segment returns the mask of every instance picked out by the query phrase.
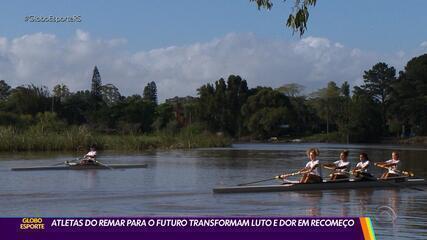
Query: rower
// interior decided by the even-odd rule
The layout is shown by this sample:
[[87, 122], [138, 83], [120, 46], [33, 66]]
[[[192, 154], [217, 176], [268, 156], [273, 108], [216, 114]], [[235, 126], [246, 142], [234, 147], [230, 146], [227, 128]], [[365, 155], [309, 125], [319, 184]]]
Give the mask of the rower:
[[391, 159], [384, 162], [376, 163], [375, 164], [376, 166], [387, 169], [387, 171], [383, 173], [380, 179], [387, 179], [391, 177], [396, 177], [400, 176], [397, 166], [399, 163], [400, 162], [399, 157], [399, 153], [395, 151], [392, 152], [392, 157]]
[[348, 157], [349, 151], [347, 150], [345, 150], [340, 153], [340, 160], [338, 160], [332, 163], [333, 171], [330, 175], [331, 180], [333, 181], [339, 179], [347, 179], [349, 178], [350, 162], [348, 161]]
[[95, 164], [96, 162], [96, 156], [97, 154], [96, 149], [94, 145], [93, 144], [90, 148], [89, 152], [86, 154], [80, 162], [80, 164]]
[[300, 180], [300, 183], [319, 183], [323, 181], [321, 176], [321, 172], [319, 160], [318, 161], [317, 156], [319, 156], [319, 150], [316, 148], [312, 148], [307, 150], [307, 155], [310, 161], [306, 164], [305, 168], [301, 169], [299, 172], [304, 174]]
[[353, 175], [364, 180], [371, 180], [375, 177], [373, 175], [368, 172], [368, 170], [370, 163], [367, 153], [363, 152], [359, 154], [359, 160], [360, 160], [357, 164], [355, 168], [351, 171]]

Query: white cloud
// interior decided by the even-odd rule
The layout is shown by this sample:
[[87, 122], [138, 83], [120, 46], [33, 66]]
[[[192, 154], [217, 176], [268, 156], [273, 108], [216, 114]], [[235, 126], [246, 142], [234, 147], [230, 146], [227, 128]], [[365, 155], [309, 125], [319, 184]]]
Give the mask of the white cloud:
[[79, 29], [76, 30], [76, 35], [75, 37], [77, 41], [88, 41], [90, 37], [89, 33], [87, 32], [85, 32]]
[[146, 51], [130, 52], [126, 49], [126, 39], [96, 39], [87, 32], [78, 29], [70, 39], [59, 39], [55, 34], [38, 33], [26, 35], [13, 39], [7, 39], [0, 36], [0, 79], [4, 79], [12, 86], [31, 83], [48, 86], [50, 88], [59, 83], [66, 83], [73, 91], [90, 88], [91, 70], [95, 65], [99, 66], [103, 83], [111, 83], [117, 86], [123, 95], [141, 94], [145, 85], [154, 80], [158, 86], [159, 98], [163, 99], [175, 96], [196, 95], [196, 89], [204, 84], [232, 74], [239, 74], [248, 81], [250, 88], [259, 85], [277, 87], [286, 83], [296, 82], [306, 86], [309, 91], [325, 86], [327, 81], [335, 81], [339, 84], [347, 80], [351, 85], [360, 83], [363, 72], [379, 61], [385, 61], [398, 68], [404, 65], [410, 56], [403, 51], [385, 56], [359, 49], [352, 49], [329, 39], [310, 36], [293, 42], [264, 39], [259, 38], [252, 34], [240, 34], [230, 33], [223, 37], [202, 43], [196, 43], [186, 46], [173, 46]]
[[427, 41], [425, 41], [421, 43], [420, 46], [420, 47], [425, 48], [427, 48]]
[[7, 39], [2, 37], [0, 37], [0, 53], [6, 51], [7, 47]]

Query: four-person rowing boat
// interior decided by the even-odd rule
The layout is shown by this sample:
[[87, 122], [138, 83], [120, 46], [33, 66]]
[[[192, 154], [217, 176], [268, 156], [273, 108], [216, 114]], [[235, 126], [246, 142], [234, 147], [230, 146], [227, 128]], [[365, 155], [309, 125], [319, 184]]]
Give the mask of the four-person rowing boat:
[[98, 162], [100, 161], [94, 161], [96, 162], [84, 164], [72, 162], [65, 162], [63, 165], [59, 166], [43, 166], [25, 167], [13, 168], [10, 170], [15, 171], [21, 171], [42, 170], [80, 170], [101, 169], [119, 169], [140, 168], [146, 168], [148, 164], [105, 164]]
[[237, 186], [223, 187], [217, 187], [213, 189], [213, 193], [244, 193], [267, 192], [297, 191], [327, 190], [344, 189], [376, 188], [413, 188], [417, 186], [427, 186], [427, 183], [425, 179], [421, 178], [395, 177], [397, 178], [390, 178], [386, 180], [379, 179], [370, 181], [365, 181], [367, 180], [360, 181], [356, 179], [351, 179], [344, 181], [340, 180], [332, 181], [324, 181], [320, 183], [298, 183], [300, 182], [292, 183], [292, 182], [280, 184], [264, 185]]
[[[348, 151], [341, 152], [339, 160], [332, 163], [320, 164], [316, 157], [319, 156], [319, 149], [313, 148], [306, 151], [310, 161], [306, 164], [305, 168], [293, 173], [280, 175], [270, 178], [258, 181], [246, 183], [228, 187], [218, 187], [213, 189], [213, 193], [236, 193], [259, 192], [297, 191], [329, 190], [340, 189], [375, 188], [408, 188], [421, 191], [426, 191], [423, 189], [417, 188], [417, 186], [427, 186], [426, 179], [415, 177], [413, 173], [409, 171], [401, 171], [396, 168], [399, 161], [399, 156], [397, 152], [392, 152], [392, 159], [385, 162], [376, 163], [375, 166], [388, 170], [379, 178], [375, 177], [367, 171], [369, 164], [369, 160], [366, 153], [361, 153], [359, 157], [360, 161], [354, 169], [350, 171], [349, 164], [347, 159]], [[319, 171], [322, 166], [333, 171], [330, 175], [330, 180], [323, 180]], [[280, 184], [268, 185], [252, 185], [262, 182], [271, 181], [280, 179], [284, 181]], [[287, 178], [292, 176], [303, 175], [299, 181], [289, 181]]]

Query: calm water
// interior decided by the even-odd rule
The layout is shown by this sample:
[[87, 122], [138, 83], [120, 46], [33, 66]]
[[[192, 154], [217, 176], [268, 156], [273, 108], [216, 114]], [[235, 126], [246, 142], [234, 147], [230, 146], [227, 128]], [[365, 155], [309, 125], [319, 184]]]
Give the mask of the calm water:
[[374, 228], [380, 239], [427, 239], [427, 188], [425, 192], [408, 189], [357, 190], [343, 190], [308, 192], [258, 193], [240, 194], [212, 194], [212, 187], [223, 185], [232, 185], [271, 177], [282, 172], [288, 172], [302, 167], [306, 163], [305, 151], [308, 147], [317, 146], [321, 151], [320, 160], [324, 162], [336, 160], [341, 149], [350, 149], [350, 162], [355, 163], [361, 150], [366, 151], [373, 161], [389, 160], [392, 150], [400, 150], [403, 168], [413, 170], [420, 176], [427, 177], [427, 149], [419, 147], [374, 145], [300, 144], [237, 144], [230, 148], [162, 151], [132, 154], [101, 152], [99, 159], [105, 163], [147, 163], [149, 167], [145, 169], [70, 171], [46, 171], [14, 172], [10, 171], [11, 167], [50, 165], [78, 157], [70, 154], [30, 154], [0, 154], [0, 217], [42, 216], [46, 217], [69, 216], [131, 216], [154, 215], [270, 215], [295, 216], [368, 216], [373, 217]]

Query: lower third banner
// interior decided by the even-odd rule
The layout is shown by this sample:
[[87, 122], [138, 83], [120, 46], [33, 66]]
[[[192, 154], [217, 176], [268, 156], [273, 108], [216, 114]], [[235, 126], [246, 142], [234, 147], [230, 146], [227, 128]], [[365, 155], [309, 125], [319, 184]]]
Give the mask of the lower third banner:
[[24, 218], [0, 218], [1, 239], [39, 240], [69, 240], [73, 239], [86, 240], [93, 240], [100, 239], [104, 240], [115, 239], [125, 240], [142, 239], [183, 239], [188, 240], [231, 239], [235, 240], [242, 239], [246, 240], [257, 239], [269, 240], [286, 239], [341, 239], [374, 240], [375, 236], [370, 219], [363, 217], [358, 218], [320, 217], [300, 217], [296, 218], [276, 217], [144, 217], [122, 218], [116, 217], [108, 218], [49, 218], [28, 217]]

